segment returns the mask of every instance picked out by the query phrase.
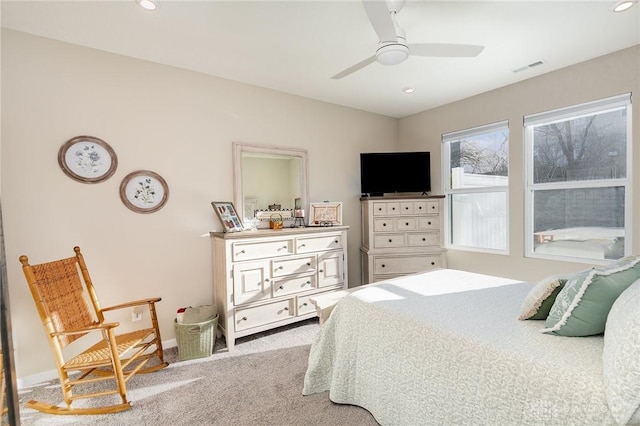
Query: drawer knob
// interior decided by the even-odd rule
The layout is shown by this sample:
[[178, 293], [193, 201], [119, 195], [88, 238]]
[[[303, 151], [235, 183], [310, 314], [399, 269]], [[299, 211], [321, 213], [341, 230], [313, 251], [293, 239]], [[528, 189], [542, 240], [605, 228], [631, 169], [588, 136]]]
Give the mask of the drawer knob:
[[385, 264], [382, 264], [381, 267], [384, 268], [385, 266]]
[[429, 225], [431, 225], [433, 223], [429, 221], [428, 224]]
[[301, 305], [303, 306], [308, 306], [308, 305], [306, 302]]
[[307, 262], [306, 264], [307, 266], [311, 266], [311, 262]]
[[307, 245], [303, 243], [304, 244], [302, 244], [298, 247], [302, 248], [300, 247], [304, 247]]
[[422, 208], [422, 206], [419, 206], [418, 209], [421, 210]]
[[323, 269], [319, 269], [320, 274], [321, 273], [325, 271]]
[[280, 266], [276, 269], [280, 269], [281, 270], [285, 268], [281, 265], [282, 266]]
[[395, 207], [392, 207], [392, 210], [395, 210]]
[[265, 281], [268, 282], [271, 280], [269, 278], [265, 278]]
[[408, 205], [407, 207], [406, 205], [405, 210], [409, 210]]
[[422, 241], [426, 241], [426, 237], [425, 239], [423, 236]]
[[309, 281], [308, 281], [304, 283], [304, 285], [308, 285], [312, 283]]
[[247, 319], [246, 315], [244, 318], [243, 316], [241, 320], [243, 321], [246, 321]]
[[240, 254], [244, 254], [245, 252], [245, 250], [242, 250], [238, 253]]
[[334, 243], [337, 244], [339, 243], [339, 240], [335, 239], [337, 240], [334, 240]]
[[431, 265], [434, 266], [435, 266], [435, 262], [431, 262]]
[[378, 211], [382, 211], [382, 208], [378, 208]]
[[385, 223], [383, 223], [383, 227], [386, 227], [388, 225]]
[[407, 222], [404, 224], [407, 226], [409, 226], [409, 223]]
[[284, 289], [284, 285], [283, 287], [282, 285], [278, 287], [281, 291], [282, 290]]
[[388, 242], [391, 243], [392, 243], [392, 239], [389, 239]]
[[433, 206], [432, 205], [432, 209], [435, 209], [437, 207]]
[[284, 307], [283, 309], [284, 311], [288, 311], [290, 309], [288, 307]]

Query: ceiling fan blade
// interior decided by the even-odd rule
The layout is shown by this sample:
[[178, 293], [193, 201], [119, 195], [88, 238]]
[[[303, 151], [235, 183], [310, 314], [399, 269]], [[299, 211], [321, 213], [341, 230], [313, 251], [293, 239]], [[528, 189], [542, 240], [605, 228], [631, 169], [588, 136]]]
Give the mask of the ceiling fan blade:
[[376, 61], [376, 57], [374, 55], [350, 67], [331, 77], [331, 79], [340, 79], [349, 75], [355, 72]]
[[410, 55], [417, 56], [442, 57], [474, 57], [479, 55], [483, 51], [484, 47], [479, 45], [458, 44], [436, 43], [421, 43], [419, 44], [409, 44]]
[[363, 4], [366, 12], [373, 27], [373, 28], [378, 36], [380, 42], [388, 42], [397, 40], [397, 36], [396, 31], [387, 2], [382, 0], [363, 0]]

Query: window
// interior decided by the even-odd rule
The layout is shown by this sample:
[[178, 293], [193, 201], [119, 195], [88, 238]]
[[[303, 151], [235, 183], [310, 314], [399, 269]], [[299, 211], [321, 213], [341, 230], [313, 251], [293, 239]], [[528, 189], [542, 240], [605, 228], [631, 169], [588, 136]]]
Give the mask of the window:
[[631, 169], [631, 97], [628, 94], [568, 108], [524, 117], [526, 150], [525, 154], [527, 177], [525, 252], [526, 256], [577, 261], [618, 259], [630, 253], [630, 249], [631, 223], [630, 179]]
[[448, 247], [464, 249], [506, 253], [508, 249], [508, 146], [509, 140], [508, 121], [443, 135], [443, 171], [446, 175], [443, 179], [445, 190], [447, 208], [446, 223], [446, 243]]

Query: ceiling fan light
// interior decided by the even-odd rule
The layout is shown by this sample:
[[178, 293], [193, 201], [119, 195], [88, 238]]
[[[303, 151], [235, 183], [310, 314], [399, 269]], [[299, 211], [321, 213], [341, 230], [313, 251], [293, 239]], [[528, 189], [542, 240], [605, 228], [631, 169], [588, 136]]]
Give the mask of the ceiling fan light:
[[400, 63], [407, 59], [409, 55], [409, 51], [407, 46], [402, 44], [392, 43], [394, 44], [388, 44], [379, 48], [376, 53], [376, 58], [378, 62], [384, 65], [395, 65]]
[[155, 10], [157, 7], [157, 5], [155, 1], [153, 0], [138, 0], [138, 4], [143, 8], [147, 10]]
[[636, 2], [637, 4], [637, 0], [618, 0], [613, 4], [612, 9], [615, 12], [622, 12], [632, 7]]

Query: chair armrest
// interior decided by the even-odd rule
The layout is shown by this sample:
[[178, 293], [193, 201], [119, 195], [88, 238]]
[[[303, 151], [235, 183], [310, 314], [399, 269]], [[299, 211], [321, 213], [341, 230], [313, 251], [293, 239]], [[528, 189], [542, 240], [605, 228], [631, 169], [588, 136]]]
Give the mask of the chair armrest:
[[100, 309], [103, 312], [126, 308], [143, 305], [153, 304], [162, 300], [159, 296], [154, 298], [151, 298], [128, 302]]
[[62, 331], [58, 332], [54, 332], [50, 335], [55, 336], [70, 335], [87, 333], [89, 332], [100, 331], [118, 327], [120, 322], [112, 322], [108, 323], [98, 324], [94, 326], [80, 328], [72, 330]]

